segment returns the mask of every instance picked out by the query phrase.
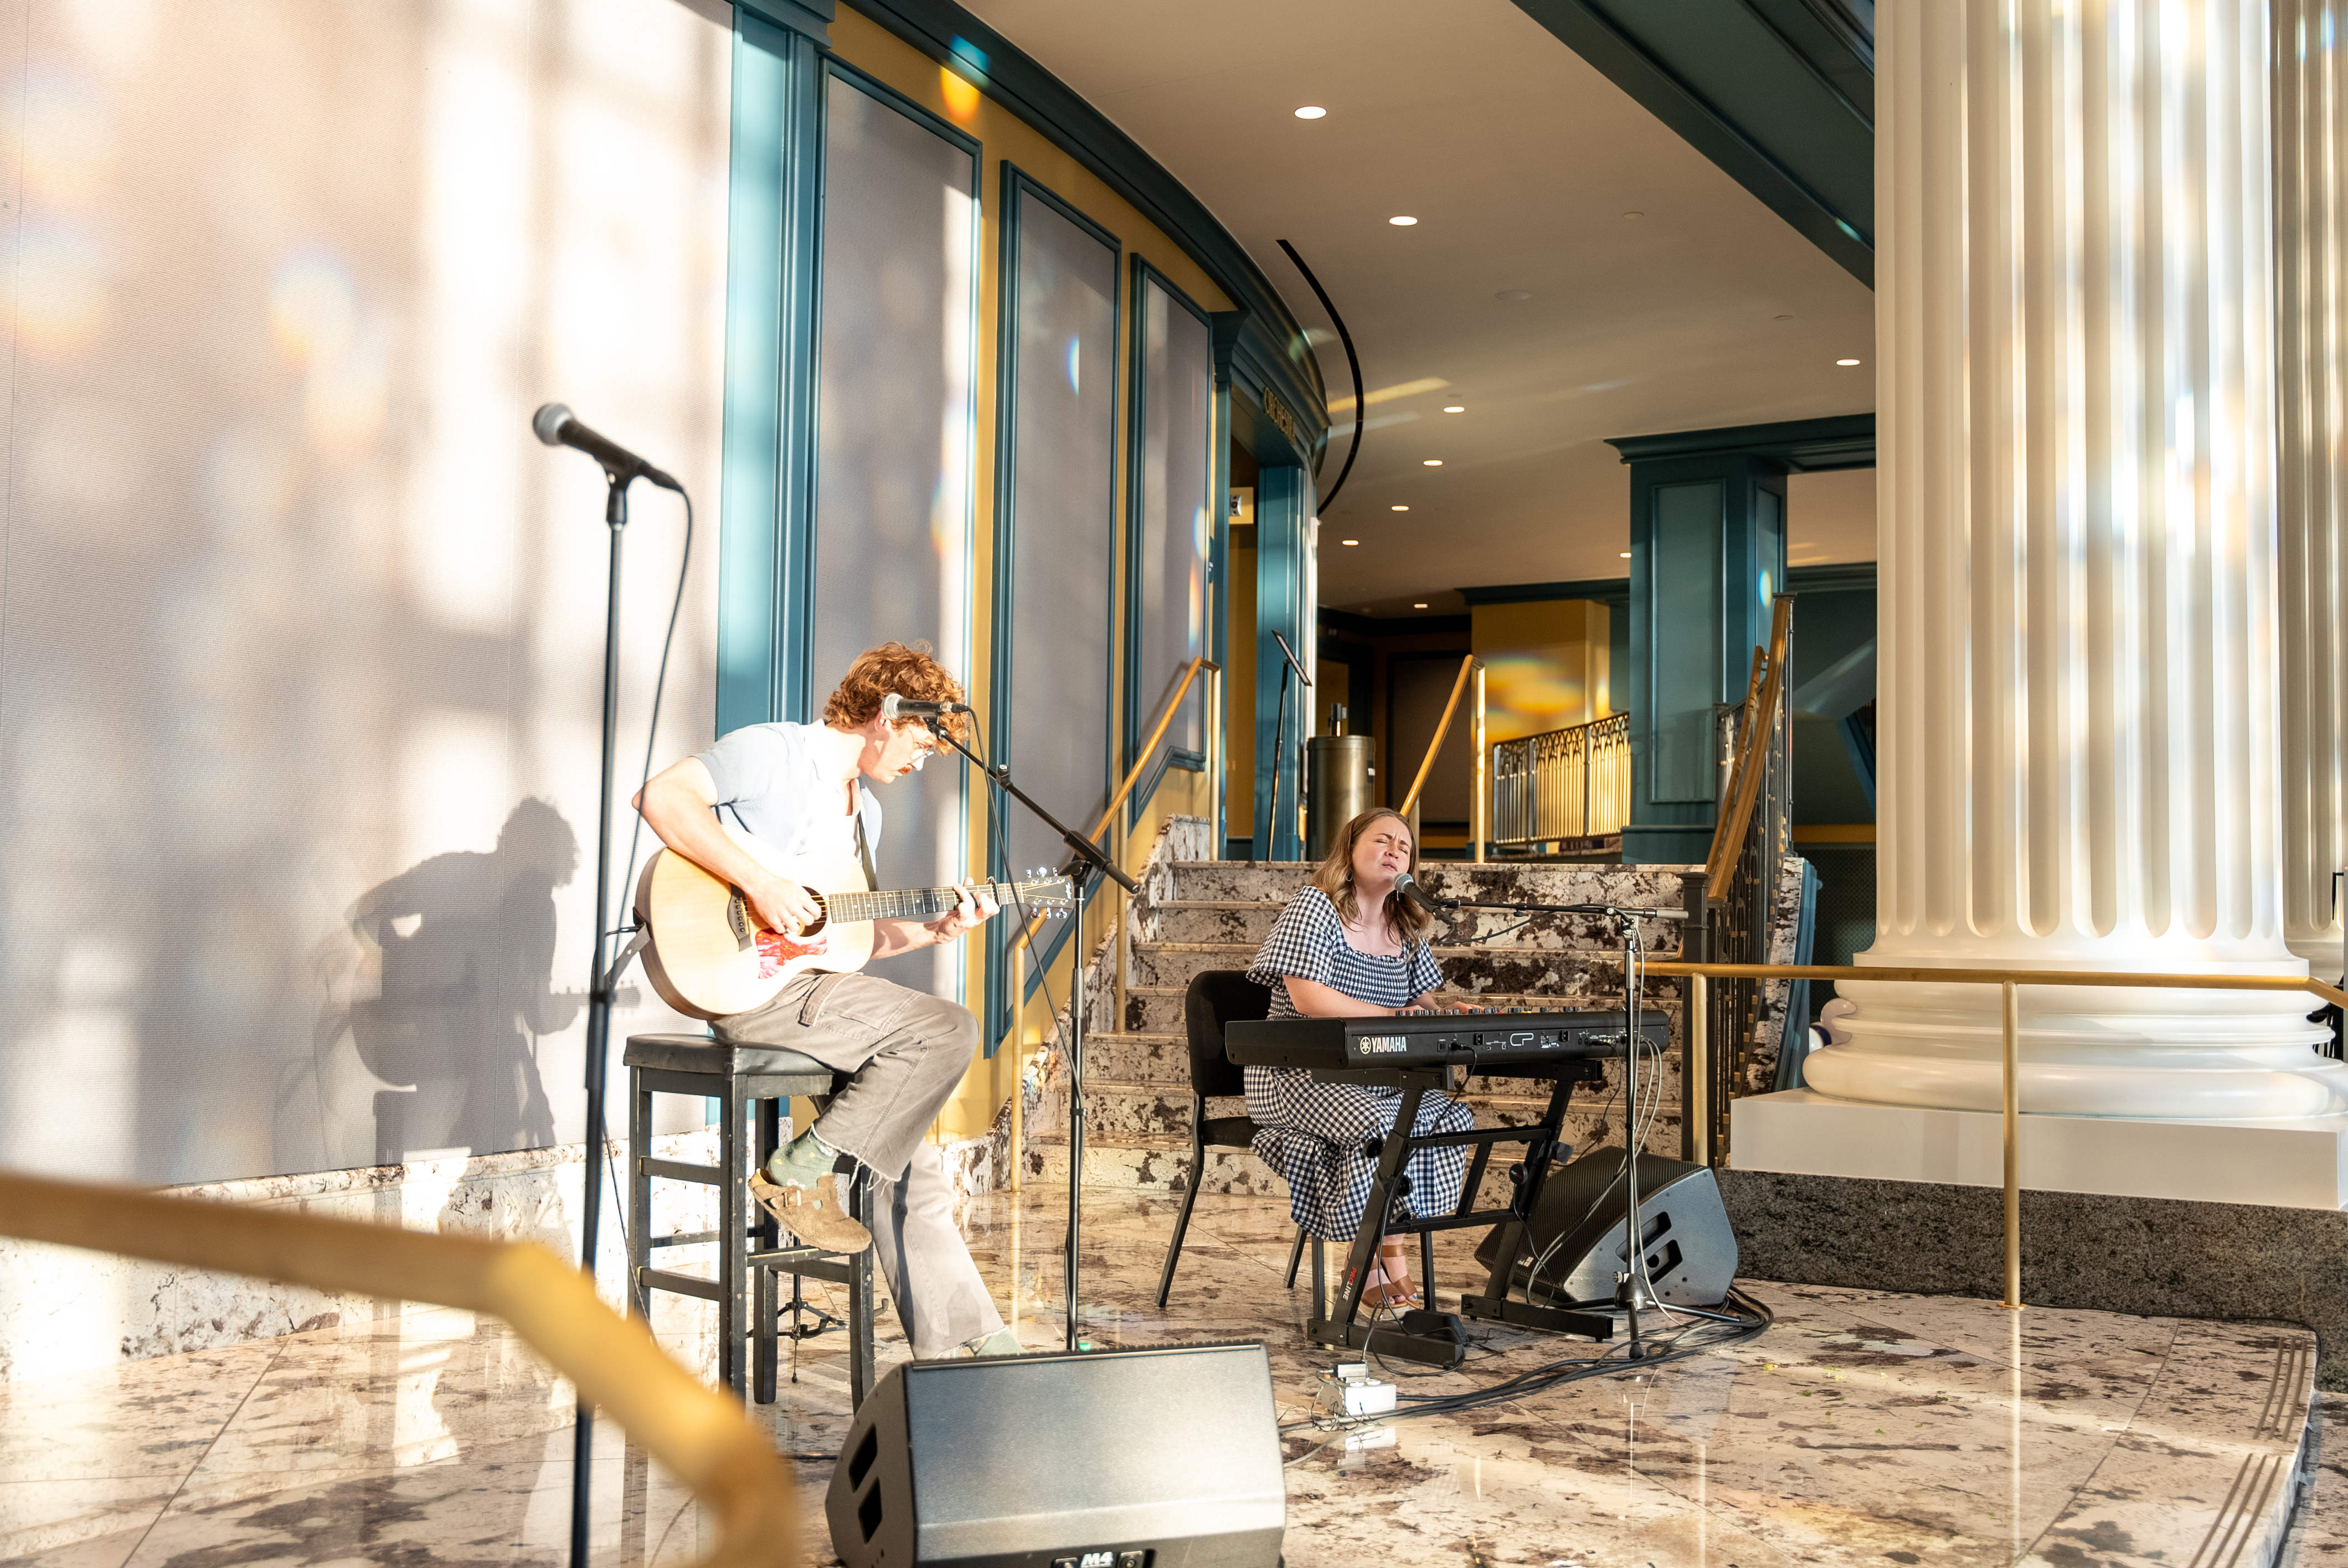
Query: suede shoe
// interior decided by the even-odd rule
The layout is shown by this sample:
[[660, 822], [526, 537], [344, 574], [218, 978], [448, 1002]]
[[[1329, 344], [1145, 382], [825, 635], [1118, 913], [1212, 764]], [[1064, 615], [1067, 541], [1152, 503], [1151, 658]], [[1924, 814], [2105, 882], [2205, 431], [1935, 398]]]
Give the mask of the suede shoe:
[[850, 1255], [865, 1251], [873, 1242], [870, 1230], [849, 1215], [839, 1195], [839, 1178], [834, 1174], [824, 1174], [810, 1187], [795, 1184], [778, 1185], [767, 1180], [763, 1172], [754, 1172], [749, 1180], [749, 1192], [798, 1241], [830, 1253]]

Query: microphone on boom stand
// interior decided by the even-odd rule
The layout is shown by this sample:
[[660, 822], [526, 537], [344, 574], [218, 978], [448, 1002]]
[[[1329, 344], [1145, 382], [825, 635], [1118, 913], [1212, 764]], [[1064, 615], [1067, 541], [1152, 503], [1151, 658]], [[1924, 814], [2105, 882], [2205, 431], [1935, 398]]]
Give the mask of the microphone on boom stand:
[[1437, 898], [1423, 888], [1410, 873], [1406, 872], [1397, 877], [1395, 886], [1413, 905], [1424, 914], [1433, 917], [1445, 910], [1455, 907], [1452, 901]]

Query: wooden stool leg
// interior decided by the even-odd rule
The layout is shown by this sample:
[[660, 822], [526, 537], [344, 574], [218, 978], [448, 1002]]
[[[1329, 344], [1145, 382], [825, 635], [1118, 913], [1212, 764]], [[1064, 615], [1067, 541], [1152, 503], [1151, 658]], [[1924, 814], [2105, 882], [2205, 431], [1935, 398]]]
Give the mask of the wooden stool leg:
[[[875, 1308], [872, 1278], [873, 1247], [867, 1246], [851, 1259], [849, 1313], [851, 1414], [861, 1406], [875, 1382], [873, 1341]], [[860, 1165], [851, 1182], [850, 1197], [850, 1217], [870, 1228], [872, 1216], [870, 1178]]]
[[[777, 1283], [773, 1267], [762, 1266], [754, 1270], [751, 1307], [752, 1317], [752, 1399], [759, 1404], [772, 1404], [776, 1398], [777, 1368]], [[762, 1169], [778, 1144], [779, 1113], [778, 1102], [769, 1096], [757, 1102], [757, 1133], [753, 1150], [757, 1167]], [[754, 1234], [756, 1245], [761, 1250], [771, 1249], [779, 1243], [779, 1225], [760, 1204]]]
[[649, 1266], [651, 1235], [651, 1180], [646, 1163], [651, 1156], [652, 1092], [644, 1087], [641, 1069], [629, 1070], [628, 1174], [625, 1237], [628, 1257], [627, 1299], [632, 1309], [650, 1320], [650, 1292], [644, 1282]]
[[730, 1075], [725, 1081], [719, 1143], [719, 1214], [717, 1243], [719, 1281], [719, 1342], [718, 1361], [720, 1382], [740, 1398], [745, 1391], [745, 1338], [747, 1331], [747, 1257], [749, 1243], [745, 1135], [746, 1107], [741, 1080]]

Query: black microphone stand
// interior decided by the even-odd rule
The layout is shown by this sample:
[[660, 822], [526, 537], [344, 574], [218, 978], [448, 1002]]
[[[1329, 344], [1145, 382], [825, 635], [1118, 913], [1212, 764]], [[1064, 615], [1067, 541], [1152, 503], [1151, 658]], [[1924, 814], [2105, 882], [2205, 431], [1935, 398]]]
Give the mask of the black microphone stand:
[[1083, 1068], [1085, 910], [1096, 875], [1104, 876], [1136, 896], [1141, 889], [1098, 845], [1056, 817], [1014, 782], [1007, 765], [989, 766], [952, 734], [938, 717], [923, 720], [931, 733], [974, 764], [998, 792], [1019, 803], [1074, 851], [1062, 872], [1071, 882], [1074, 896], [1073, 931], [1076, 948], [1066, 1041], [1071, 1087], [1069, 1209], [1064, 1263], [1066, 1285], [1066, 1349], [1079, 1348], [1079, 1241], [1086, 1116]]
[[[1629, 1273], [1618, 1281], [1616, 1300], [1628, 1313], [1628, 1359], [1645, 1358], [1640, 1316], [1642, 1306], [1662, 1309], [1648, 1275], [1639, 1222], [1640, 1198], [1637, 1169], [1639, 1060], [1643, 1047], [1639, 1031], [1642, 987], [1636, 984], [1639, 947], [1637, 923], [1642, 917], [1684, 922], [1686, 911], [1614, 905], [1439, 900], [1446, 907], [1495, 909], [1523, 915], [1548, 913], [1588, 916], [1607, 919], [1615, 925], [1621, 939], [1624, 982], [1626, 1125], [1624, 1171], [1627, 1192], [1624, 1252]], [[1702, 1308], [1684, 1307], [1674, 1309], [1686, 1315], [1728, 1324], [1743, 1324], [1748, 1319]]]
[[[592, 968], [588, 996], [585, 1082], [587, 1095], [582, 1232], [582, 1266], [592, 1281], [596, 1272], [605, 1147], [605, 1097], [613, 978], [606, 974], [616, 767], [623, 539], [627, 519], [627, 490], [636, 474], [607, 465], [606, 523], [609, 532], [609, 569], [602, 717], [601, 779]], [[588, 1568], [593, 1403], [582, 1397], [578, 1403], [574, 1427], [571, 1550], [572, 1568]]]

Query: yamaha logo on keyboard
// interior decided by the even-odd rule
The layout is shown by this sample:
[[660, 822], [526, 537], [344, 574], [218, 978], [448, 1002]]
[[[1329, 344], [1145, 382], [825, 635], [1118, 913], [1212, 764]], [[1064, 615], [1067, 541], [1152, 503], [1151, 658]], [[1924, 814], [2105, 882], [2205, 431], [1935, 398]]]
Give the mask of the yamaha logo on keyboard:
[[1357, 1053], [1364, 1055], [1397, 1054], [1406, 1052], [1409, 1048], [1408, 1038], [1402, 1036], [1375, 1036], [1372, 1037], [1357, 1037], [1353, 1043]]

